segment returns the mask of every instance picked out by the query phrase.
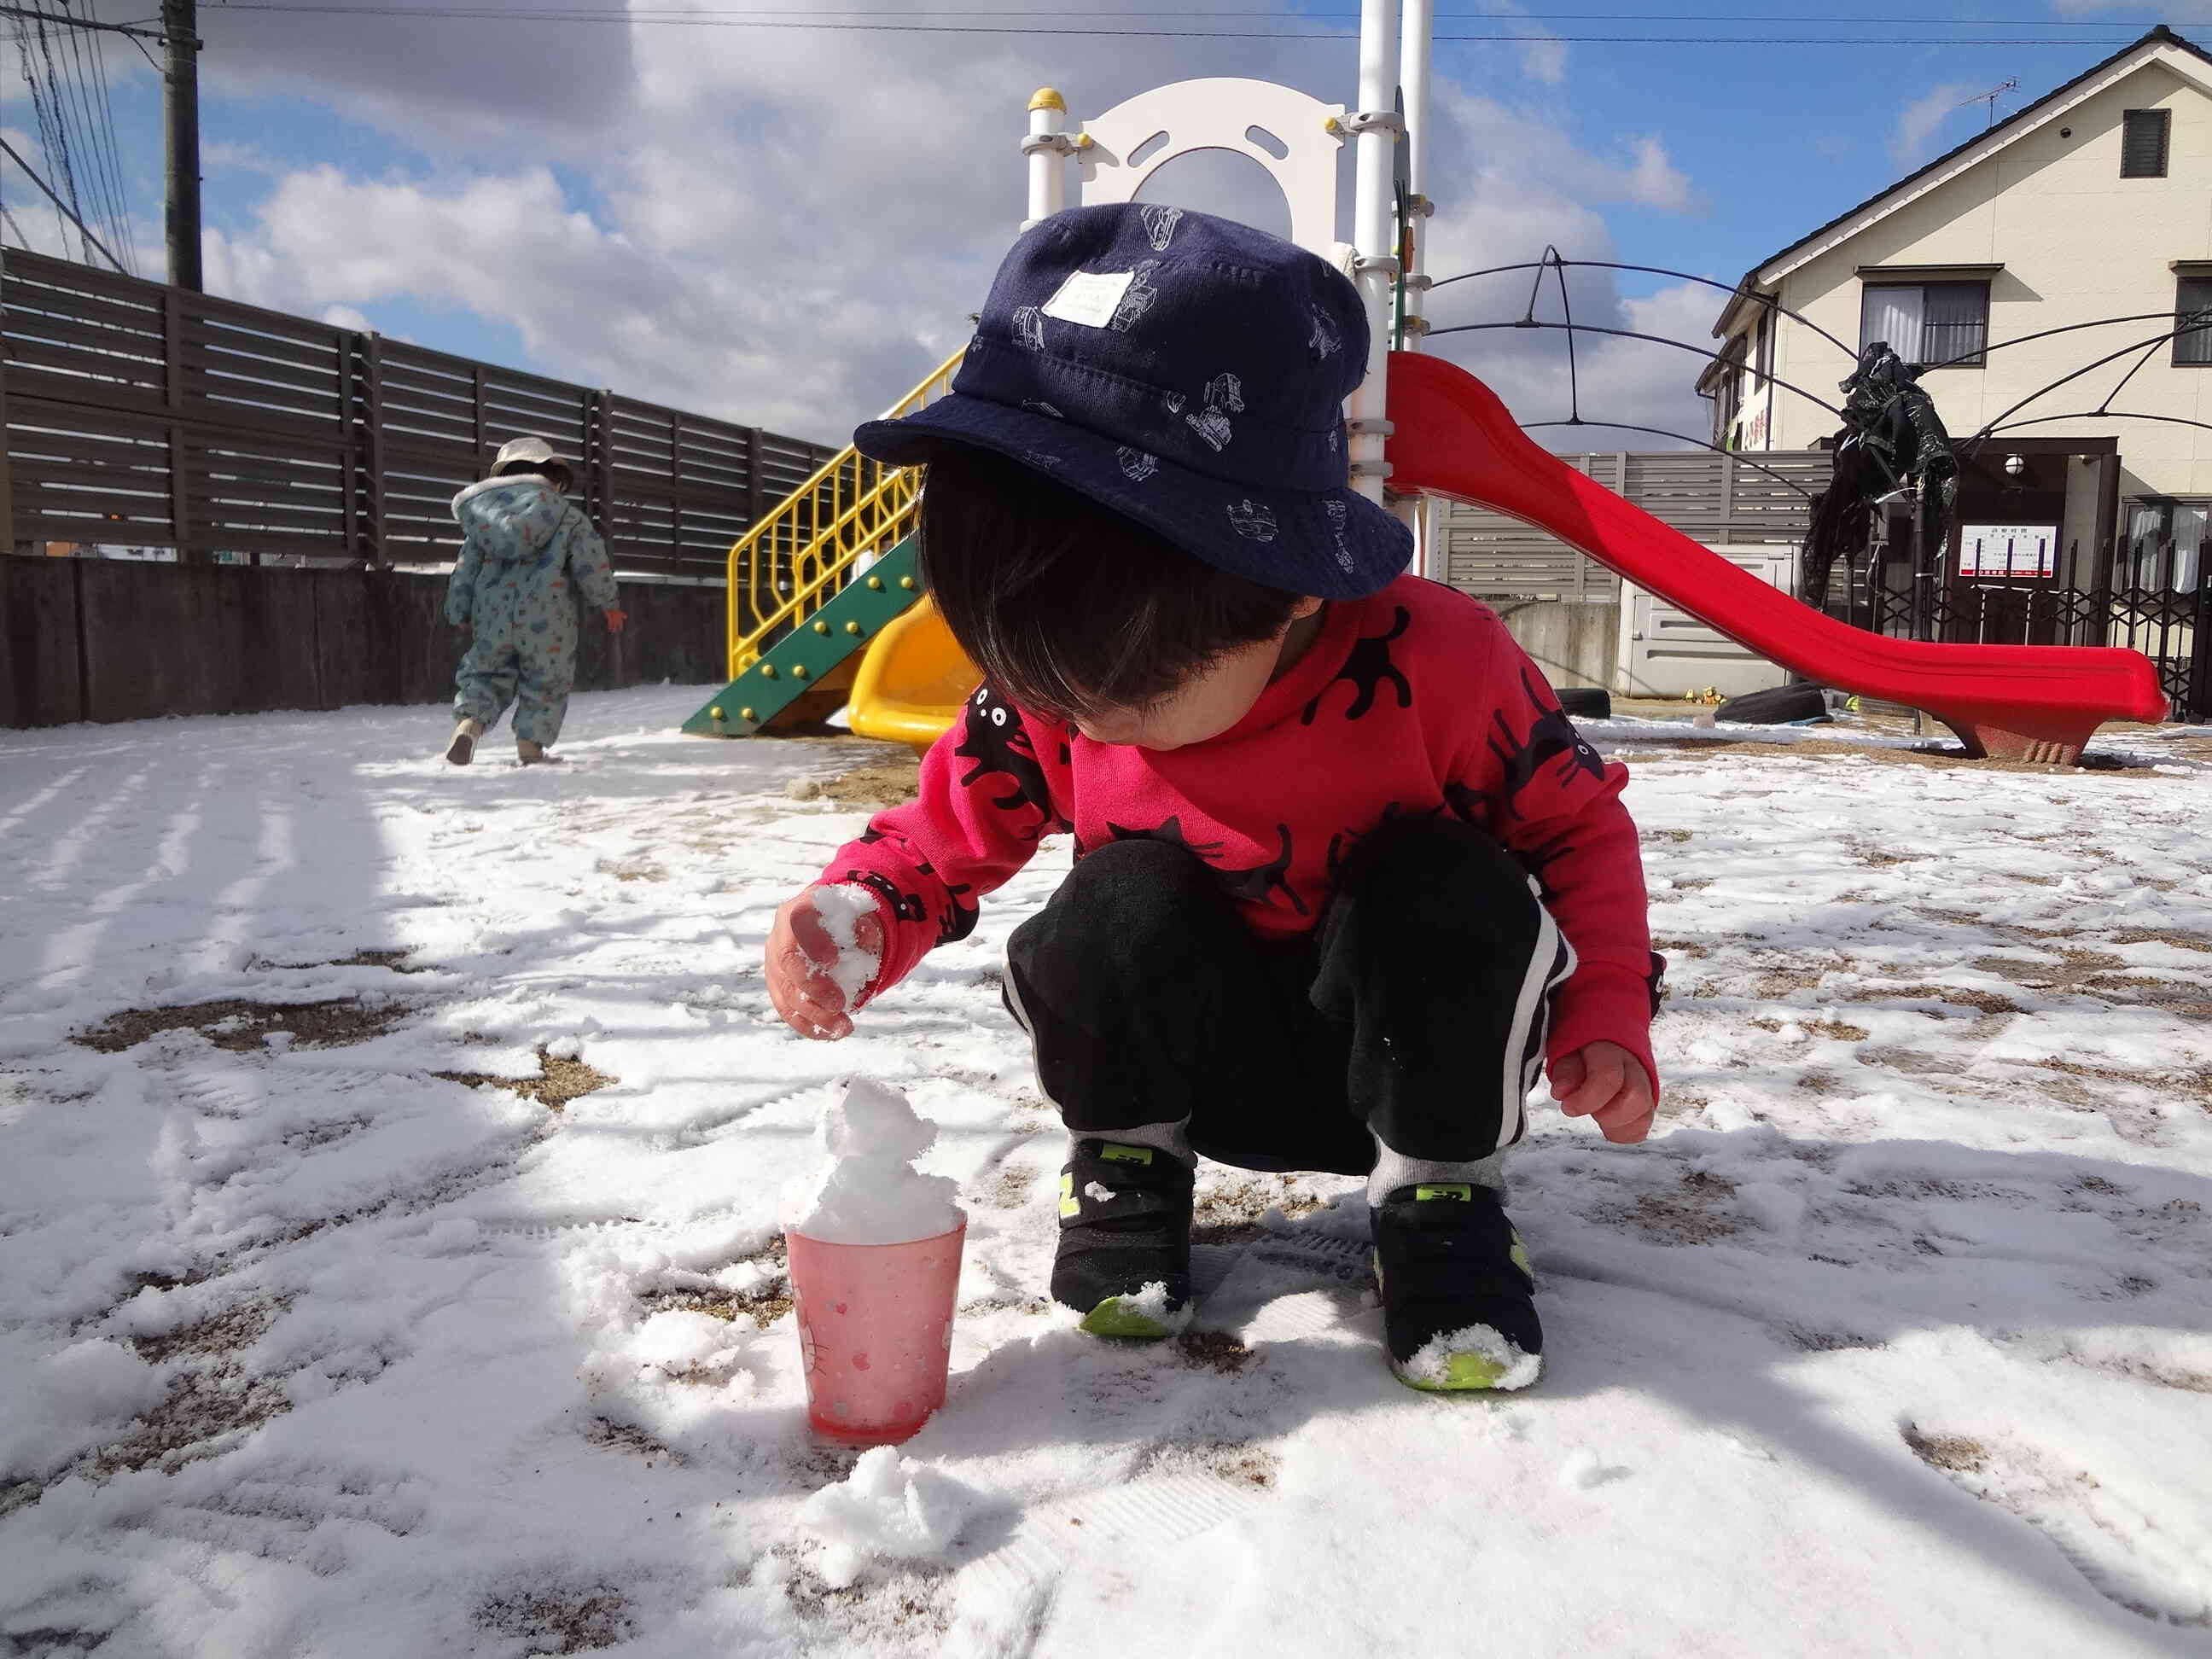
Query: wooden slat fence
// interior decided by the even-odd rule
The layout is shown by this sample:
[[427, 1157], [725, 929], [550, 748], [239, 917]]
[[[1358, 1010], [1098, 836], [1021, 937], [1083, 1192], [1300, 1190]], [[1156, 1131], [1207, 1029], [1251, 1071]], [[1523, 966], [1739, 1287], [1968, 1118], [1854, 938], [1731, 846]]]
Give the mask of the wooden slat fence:
[[[1756, 462], [1783, 476], [1779, 479], [1733, 455], [1685, 449], [1669, 452], [1593, 453], [1562, 456], [1567, 463], [1698, 542], [1717, 544], [1801, 543], [1809, 524], [1810, 501], [1829, 481], [1832, 458], [1826, 451], [1759, 453]], [[1620, 580], [1610, 570], [1548, 535], [1496, 513], [1453, 503], [1443, 514], [1449, 583], [1479, 598], [1542, 598], [1601, 602], [1618, 601]]]
[[0, 409], [7, 444], [0, 463], [0, 516], [14, 544], [56, 541], [177, 548], [185, 562], [209, 562], [215, 554], [338, 556], [372, 565], [451, 556], [459, 544], [450, 498], [483, 471], [500, 443], [523, 432], [541, 434], [579, 464], [579, 493], [621, 572], [720, 577], [730, 544], [835, 452], [799, 440], [12, 249], [0, 265]]

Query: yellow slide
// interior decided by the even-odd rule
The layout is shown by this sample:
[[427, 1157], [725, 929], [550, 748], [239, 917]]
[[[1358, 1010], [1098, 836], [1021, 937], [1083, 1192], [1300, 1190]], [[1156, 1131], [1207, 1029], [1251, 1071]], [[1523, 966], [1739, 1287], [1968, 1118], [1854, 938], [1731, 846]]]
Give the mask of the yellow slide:
[[854, 679], [848, 702], [850, 727], [858, 735], [926, 749], [950, 727], [982, 677], [956, 642], [927, 595], [884, 626], [867, 650]]

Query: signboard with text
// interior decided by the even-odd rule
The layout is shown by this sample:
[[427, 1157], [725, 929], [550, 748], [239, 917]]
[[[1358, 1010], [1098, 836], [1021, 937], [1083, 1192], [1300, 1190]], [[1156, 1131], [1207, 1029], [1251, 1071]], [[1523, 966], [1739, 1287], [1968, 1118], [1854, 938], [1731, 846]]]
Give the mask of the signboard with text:
[[2051, 526], [1995, 526], [1970, 524], [1962, 526], [1958, 574], [1965, 576], [2032, 578], [2048, 578], [2055, 574], [2058, 528]]

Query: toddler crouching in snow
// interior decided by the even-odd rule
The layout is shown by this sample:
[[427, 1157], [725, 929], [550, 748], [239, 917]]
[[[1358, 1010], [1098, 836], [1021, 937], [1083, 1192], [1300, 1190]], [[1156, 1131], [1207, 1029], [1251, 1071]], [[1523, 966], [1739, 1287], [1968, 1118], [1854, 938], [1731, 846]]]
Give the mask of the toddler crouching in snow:
[[1164, 1336], [1186, 1310], [1194, 1161], [1366, 1175], [1390, 1363], [1403, 1380], [1432, 1389], [1521, 1388], [1536, 1378], [1542, 1344], [1528, 1259], [1503, 1210], [1501, 1168], [1547, 1054], [1553, 1095], [1620, 1142], [1644, 1138], [1657, 1097], [1648, 1036], [1657, 981], [1635, 829], [1619, 799], [1626, 775], [1581, 743], [1541, 677], [1491, 611], [1449, 589], [1402, 574], [1412, 550], [1403, 526], [1346, 488], [1340, 404], [1363, 374], [1367, 334], [1358, 295], [1334, 268], [1285, 242], [1220, 220], [1158, 207], [1097, 207], [1057, 215], [1022, 238], [1000, 271], [951, 396], [909, 417], [863, 426], [855, 441], [879, 459], [929, 466], [921, 514], [925, 583], [987, 682], [923, 763], [918, 801], [884, 814], [777, 916], [766, 963], [776, 1008], [804, 1036], [843, 1037], [854, 1010], [975, 923], [975, 902], [1021, 868], [1047, 835], [1073, 833], [1079, 861], [1052, 901], [1012, 935], [1006, 1001], [1033, 1041], [1042, 1086], [1071, 1133], [1052, 1293], [1103, 1335]]

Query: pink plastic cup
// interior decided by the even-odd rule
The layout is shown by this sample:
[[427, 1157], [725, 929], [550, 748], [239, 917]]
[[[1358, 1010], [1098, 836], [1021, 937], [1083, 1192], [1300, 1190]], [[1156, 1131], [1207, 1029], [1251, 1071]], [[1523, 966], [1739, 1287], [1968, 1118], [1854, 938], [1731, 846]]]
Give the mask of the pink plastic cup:
[[788, 1271], [803, 1354], [810, 1420], [816, 1431], [848, 1444], [872, 1445], [898, 1443], [915, 1434], [944, 1401], [965, 1224], [964, 1214], [958, 1227], [933, 1237], [891, 1245], [836, 1244], [787, 1233]]

